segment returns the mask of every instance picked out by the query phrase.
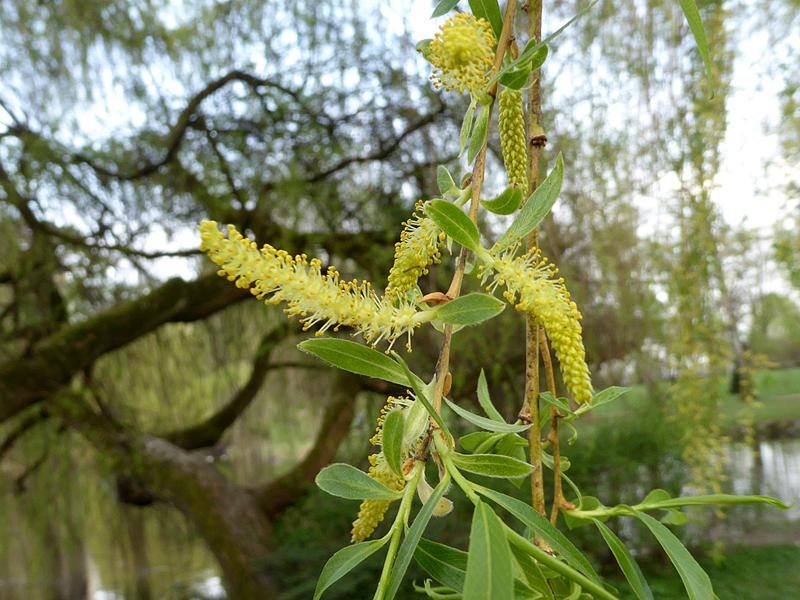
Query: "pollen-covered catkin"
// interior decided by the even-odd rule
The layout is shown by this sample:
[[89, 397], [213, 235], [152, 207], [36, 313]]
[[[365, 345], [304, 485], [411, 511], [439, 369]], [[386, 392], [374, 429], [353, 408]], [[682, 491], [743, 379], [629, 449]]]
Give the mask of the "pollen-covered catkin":
[[429, 46], [428, 58], [435, 68], [431, 78], [436, 88], [443, 88], [447, 91], [456, 90], [460, 93], [468, 91], [474, 95], [485, 89], [489, 80], [489, 71], [493, 61], [494, 47], [496, 40], [490, 24], [486, 19], [479, 19], [468, 13], [460, 13], [445, 22], [435, 35]]
[[503, 88], [499, 94], [499, 130], [503, 160], [508, 176], [509, 185], [517, 184], [523, 191], [527, 190], [528, 182], [527, 172], [528, 168], [528, 159], [523, 108], [523, 101], [521, 92], [508, 88]]
[[[361, 503], [357, 519], [353, 522], [351, 534], [351, 542], [357, 542], [363, 541], [370, 537], [382, 520], [392, 501], [368, 499]], [[404, 479], [394, 473], [388, 465], [382, 453], [369, 455], [370, 467], [368, 474], [372, 478], [393, 490], [400, 491], [404, 488], [406, 483]]]
[[420, 312], [410, 303], [403, 301], [392, 303], [382, 301], [374, 292], [368, 282], [342, 281], [337, 271], [330, 267], [323, 274], [321, 262], [317, 259], [308, 259], [306, 255], [294, 256], [265, 244], [259, 251], [256, 243], [245, 237], [232, 226], [228, 226], [227, 238], [213, 221], [203, 221], [200, 226], [202, 241], [201, 248], [220, 269], [219, 274], [269, 304], [286, 303], [285, 311], [290, 317], [299, 316], [306, 330], [319, 324], [318, 336], [331, 328], [335, 330], [342, 326], [351, 327], [373, 345], [384, 339], [391, 345], [401, 336], [407, 336], [409, 348], [413, 330], [427, 319], [426, 313]]
[[385, 293], [385, 299], [391, 302], [404, 298], [407, 292], [416, 286], [420, 277], [428, 273], [428, 266], [439, 263], [441, 255], [441, 248], [445, 239], [445, 235], [432, 219], [423, 215], [423, 207], [424, 201], [420, 200], [416, 204], [414, 212], [409, 220], [404, 223], [399, 242], [395, 244], [395, 258], [388, 277], [388, 283]]
[[532, 316], [539, 325], [543, 327], [559, 360], [565, 385], [577, 403], [586, 403], [591, 400], [592, 390], [590, 375], [586, 361], [580, 321], [581, 315], [576, 305], [572, 300], [562, 278], [556, 278], [557, 269], [540, 255], [537, 250], [515, 258], [509, 252], [501, 256], [492, 256], [490, 264], [483, 267], [483, 283], [492, 278], [489, 289], [493, 290], [499, 285], [506, 287], [504, 295], [509, 302], [514, 303], [517, 310]]

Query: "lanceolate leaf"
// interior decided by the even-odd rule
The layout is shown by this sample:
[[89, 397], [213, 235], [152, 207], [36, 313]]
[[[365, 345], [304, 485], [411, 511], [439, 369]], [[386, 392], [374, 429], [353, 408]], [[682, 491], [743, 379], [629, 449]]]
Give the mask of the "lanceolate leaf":
[[543, 43], [535, 46], [535, 50], [530, 54], [530, 58], [525, 64], [504, 73], [500, 78], [500, 83], [512, 89], [520, 90], [527, 85], [531, 71], [539, 69], [544, 63], [548, 54], [548, 46]]
[[502, 523], [492, 509], [482, 501], [477, 501], [471, 527], [469, 551], [463, 596], [464, 600], [513, 600], [513, 588], [512, 557]]
[[505, 303], [488, 294], [478, 293], [470, 293], [443, 304], [437, 309], [436, 317], [445, 323], [457, 325], [475, 325], [492, 318], [501, 313], [505, 307]]
[[504, 190], [499, 196], [491, 200], [482, 200], [481, 205], [491, 212], [496, 214], [503, 215], [513, 214], [519, 207], [523, 198], [523, 192], [522, 188], [516, 185], [512, 185]]
[[472, 100], [464, 116], [460, 132], [460, 142], [459, 157], [463, 153], [472, 128], [474, 114], [477, 104], [476, 100]]
[[592, 0], [590, 3], [555, 31], [539, 42], [534, 39], [529, 40], [517, 59], [508, 64], [504, 67], [492, 78], [491, 83], [495, 82], [508, 72], [515, 70], [531, 62], [540, 49], [559, 36], [574, 22], [589, 11], [599, 0]]
[[405, 420], [403, 411], [397, 410], [392, 410], [385, 417], [381, 433], [382, 449], [388, 465], [397, 475], [402, 475], [402, 454]]
[[477, 252], [481, 249], [480, 234], [477, 227], [461, 209], [452, 203], [444, 200], [435, 199], [428, 203], [426, 210], [428, 214], [444, 233], [455, 241], [473, 252]]
[[531, 424], [521, 424], [519, 425], [496, 421], [488, 418], [482, 417], [460, 407], [445, 397], [445, 401], [449, 407], [461, 417], [479, 427], [488, 431], [507, 433], [516, 433], [527, 430]]
[[452, 177], [447, 168], [440, 164], [437, 168], [437, 187], [441, 195], [457, 193], [458, 189]]
[[645, 578], [636, 562], [630, 553], [616, 534], [603, 523], [596, 519], [592, 519], [607, 544], [612, 552], [628, 582], [639, 600], [653, 600], [653, 595]]
[[483, 106], [480, 111], [477, 117], [470, 141], [468, 151], [468, 163], [472, 163], [485, 143], [488, 131], [488, 125], [490, 113], [488, 107]]
[[742, 496], [722, 494], [715, 494], [713, 495], [705, 495], [681, 497], [665, 499], [654, 501], [646, 499], [635, 507], [644, 510], [676, 508], [693, 505], [724, 505], [747, 504], [768, 504], [781, 509], [788, 509], [789, 506], [777, 499], [767, 496], [760, 496], [756, 495], [746, 496]]
[[491, 489], [476, 485], [477, 492], [502, 507], [527, 526], [537, 535], [543, 539], [560, 557], [573, 567], [581, 572], [594, 582], [600, 584], [600, 578], [586, 558], [563, 533], [556, 528], [545, 518], [524, 502]]
[[393, 360], [384, 354], [361, 344], [352, 341], [334, 338], [314, 338], [302, 342], [297, 346], [300, 350], [314, 355], [325, 362], [340, 369], [358, 374], [380, 379], [405, 386], [409, 384], [402, 368]]
[[475, 17], [486, 19], [491, 25], [496, 37], [499, 38], [502, 30], [502, 17], [497, 0], [469, 0], [469, 5]]
[[503, 416], [501, 414], [493, 404], [490, 397], [487, 380], [483, 369], [481, 369], [477, 386], [477, 396], [480, 405], [488, 417], [497, 422], [505, 423]]
[[698, 50], [706, 67], [708, 78], [712, 81], [712, 64], [710, 59], [708, 43], [698, 8], [694, 0], [678, 0], [679, 3], [688, 23], [695, 40]]
[[347, 546], [334, 554], [326, 563], [318, 579], [313, 599], [318, 600], [329, 587], [386, 544], [389, 540], [389, 536], [380, 539]]
[[664, 525], [646, 513], [635, 512], [634, 516], [640, 520], [651, 532], [665, 551], [681, 577], [690, 600], [713, 600], [714, 596], [713, 588], [709, 577], [675, 535]]
[[533, 231], [550, 211], [561, 190], [563, 179], [563, 156], [559, 153], [554, 167], [542, 183], [527, 200], [506, 233], [497, 241], [496, 248], [503, 248], [511, 246]]
[[442, 479], [415, 518], [413, 523], [406, 533], [395, 560], [384, 600], [393, 600], [401, 584], [419, 542], [428, 524], [439, 501], [442, 497], [450, 483], [450, 479], [447, 474]]
[[453, 453], [452, 457], [454, 462], [459, 468], [469, 472], [489, 477], [502, 478], [513, 478], [524, 477], [528, 475], [532, 469], [531, 465], [525, 462], [509, 456], [490, 454], [467, 454]]
[[473, 452], [480, 446], [487, 442], [492, 442], [490, 447], [497, 443], [504, 434], [500, 434], [484, 431], [480, 431], [467, 434], [459, 438], [459, 442], [462, 448], [468, 452]]
[[392, 353], [398, 361], [412, 387], [416, 400], [424, 406], [430, 417], [434, 420], [441, 430], [449, 436], [449, 430], [439, 415], [434, 409], [427, 396], [421, 380], [412, 373], [404, 360], [395, 352]]
[[315, 481], [318, 487], [329, 494], [343, 498], [361, 500], [365, 499], [394, 500], [401, 497], [403, 493], [388, 488], [365, 473], [349, 464], [337, 463], [324, 468], [317, 474]]
[[467, 552], [423, 538], [420, 540], [414, 555], [415, 560], [423, 569], [427, 573], [438, 582], [459, 592], [463, 590], [465, 576], [467, 565]]
[[458, 4], [459, 0], [441, 0], [436, 6], [430, 18], [435, 18], [441, 16], [445, 14], [454, 8]]

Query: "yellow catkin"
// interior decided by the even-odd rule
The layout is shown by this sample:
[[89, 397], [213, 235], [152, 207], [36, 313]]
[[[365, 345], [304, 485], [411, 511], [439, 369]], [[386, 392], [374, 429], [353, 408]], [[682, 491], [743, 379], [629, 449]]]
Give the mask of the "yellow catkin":
[[509, 302], [514, 303], [517, 310], [531, 316], [544, 328], [559, 361], [565, 385], [577, 403], [588, 403], [592, 398], [591, 376], [585, 359], [585, 351], [582, 338], [581, 315], [576, 305], [572, 300], [562, 278], [556, 278], [557, 269], [538, 253], [534, 251], [515, 258], [510, 251], [502, 256], [492, 256], [490, 264], [483, 268], [484, 283], [491, 279], [488, 289], [493, 290], [498, 286], [505, 286], [504, 295]]
[[434, 222], [428, 217], [422, 216], [424, 201], [420, 200], [415, 206], [415, 210], [410, 219], [404, 223], [399, 242], [395, 244], [395, 258], [388, 277], [388, 283], [385, 293], [385, 300], [392, 302], [402, 299], [417, 283], [420, 277], [428, 273], [428, 266], [439, 263], [441, 256], [441, 247], [445, 239], [444, 234]]
[[519, 91], [504, 87], [499, 94], [499, 130], [503, 160], [508, 176], [508, 183], [520, 186], [523, 191], [527, 190], [528, 182], [527, 174], [528, 162], [522, 95]]
[[[377, 527], [382, 521], [391, 501], [387, 500], [378, 500], [368, 499], [361, 503], [357, 519], [353, 523], [351, 534], [351, 542], [358, 542], [363, 541], [371, 536]], [[393, 472], [388, 465], [382, 453], [369, 455], [370, 467], [368, 474], [372, 478], [393, 490], [400, 491], [404, 488], [406, 483], [404, 479]]]
[[308, 259], [306, 255], [294, 256], [265, 244], [259, 251], [256, 243], [246, 238], [232, 226], [228, 226], [226, 238], [214, 221], [203, 221], [200, 226], [202, 241], [201, 248], [220, 269], [217, 273], [269, 304], [286, 303], [285, 311], [290, 317], [299, 316], [306, 329], [319, 325], [318, 336], [332, 327], [335, 331], [341, 326], [351, 327], [373, 345], [384, 339], [391, 345], [401, 336], [407, 336], [409, 349], [412, 331], [426, 320], [426, 314], [418, 311], [411, 303], [400, 301], [393, 303], [382, 301], [374, 292], [368, 282], [342, 281], [337, 271], [331, 267], [324, 274], [319, 259]]
[[485, 19], [478, 19], [467, 13], [460, 13], [445, 22], [435, 35], [429, 46], [428, 58], [435, 68], [431, 78], [436, 88], [443, 88], [447, 91], [456, 90], [460, 93], [466, 91], [475, 94], [485, 89], [488, 84], [496, 40], [490, 25]]

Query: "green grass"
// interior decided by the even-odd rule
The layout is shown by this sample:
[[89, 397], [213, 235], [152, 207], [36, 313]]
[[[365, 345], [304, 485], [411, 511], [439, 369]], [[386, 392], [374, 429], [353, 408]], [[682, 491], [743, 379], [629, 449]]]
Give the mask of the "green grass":
[[[729, 548], [723, 562], [718, 565], [706, 562], [702, 564], [711, 578], [716, 593], [721, 600], [787, 600], [800, 597], [800, 546], [796, 545], [768, 546]], [[657, 568], [650, 567], [644, 569], [655, 598], [659, 600], [686, 600], [686, 593], [678, 576], [670, 565]], [[624, 582], [617, 581], [621, 596], [625, 600], [634, 598]]]
[[[795, 420], [800, 419], [800, 368], [781, 369], [757, 372], [755, 377], [760, 406], [756, 409], [755, 416], [757, 422]], [[598, 420], [610, 420], [617, 419], [633, 410], [640, 407], [648, 401], [648, 389], [642, 385], [632, 386], [630, 392], [621, 399], [603, 407], [594, 412], [594, 418]], [[724, 392], [721, 416], [727, 424], [734, 425], [737, 421], [742, 408], [742, 404], [737, 395], [728, 393], [729, 380], [718, 383]], [[665, 382], [660, 387], [665, 393], [669, 384]]]

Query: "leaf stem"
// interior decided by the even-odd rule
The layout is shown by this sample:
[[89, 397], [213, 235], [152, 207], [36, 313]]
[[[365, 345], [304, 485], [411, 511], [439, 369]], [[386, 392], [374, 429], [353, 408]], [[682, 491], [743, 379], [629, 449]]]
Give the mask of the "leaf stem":
[[526, 553], [534, 557], [537, 561], [568, 579], [575, 582], [588, 592], [606, 600], [618, 600], [617, 597], [605, 590], [602, 586], [589, 579], [581, 573], [537, 546], [519, 534], [503, 522], [503, 525], [510, 543]]
[[389, 581], [392, 569], [405, 527], [407, 523], [413, 499], [422, 470], [424, 467], [424, 462], [420, 461], [415, 464], [411, 480], [408, 483], [399, 508], [391, 529], [391, 536], [390, 545], [384, 563], [379, 583], [374, 596], [372, 600], [383, 600]]

